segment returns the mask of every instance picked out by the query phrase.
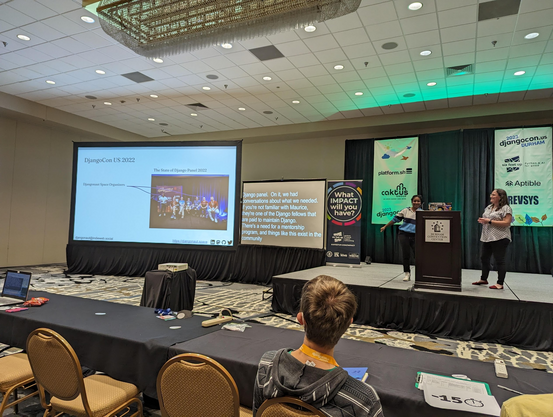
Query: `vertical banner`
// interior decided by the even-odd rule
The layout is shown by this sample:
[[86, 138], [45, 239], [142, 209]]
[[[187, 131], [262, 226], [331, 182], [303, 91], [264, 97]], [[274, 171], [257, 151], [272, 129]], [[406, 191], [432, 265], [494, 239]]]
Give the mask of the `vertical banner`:
[[374, 162], [373, 201], [372, 224], [384, 224], [389, 222], [395, 214], [404, 208], [411, 205], [410, 200], [411, 196], [417, 194], [418, 164], [418, 137], [374, 141]]
[[500, 188], [506, 191], [513, 214], [513, 225], [522, 226], [553, 226], [551, 219], [553, 212], [552, 127], [540, 127], [538, 128], [527, 128], [495, 130], [495, 188]]
[[327, 263], [353, 264], [360, 265], [361, 230], [362, 186], [362, 180], [352, 180], [350, 181], [328, 181], [327, 216], [327, 252], [326, 259]]

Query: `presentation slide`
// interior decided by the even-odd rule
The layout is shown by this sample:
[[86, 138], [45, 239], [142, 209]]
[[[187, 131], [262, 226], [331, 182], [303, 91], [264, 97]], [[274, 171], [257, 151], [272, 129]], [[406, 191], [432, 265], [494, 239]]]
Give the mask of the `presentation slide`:
[[237, 196], [239, 191], [240, 177], [241, 142], [197, 143], [170, 142], [150, 144], [75, 144], [74, 159], [72, 241], [81, 241], [195, 245], [233, 247], [237, 242]]
[[243, 187], [241, 244], [249, 244], [314, 248], [324, 248], [324, 239], [326, 180], [306, 180], [299, 181], [244, 182]]

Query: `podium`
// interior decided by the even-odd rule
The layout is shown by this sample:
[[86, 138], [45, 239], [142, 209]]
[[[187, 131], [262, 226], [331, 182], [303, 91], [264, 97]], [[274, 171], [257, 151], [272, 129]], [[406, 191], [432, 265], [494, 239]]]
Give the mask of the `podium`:
[[418, 211], [416, 218], [416, 261], [415, 288], [419, 288], [454, 291], [461, 291], [461, 223], [459, 211]]

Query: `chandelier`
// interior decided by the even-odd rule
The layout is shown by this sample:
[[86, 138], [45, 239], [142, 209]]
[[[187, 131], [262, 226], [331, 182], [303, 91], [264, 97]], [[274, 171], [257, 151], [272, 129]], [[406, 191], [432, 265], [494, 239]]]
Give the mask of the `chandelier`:
[[356, 11], [362, 0], [102, 0], [97, 10], [101, 25], [105, 32], [120, 43], [142, 56], [153, 58], [176, 54], [212, 46], [218, 44], [229, 43], [268, 35], [287, 30], [295, 29], [345, 15]]

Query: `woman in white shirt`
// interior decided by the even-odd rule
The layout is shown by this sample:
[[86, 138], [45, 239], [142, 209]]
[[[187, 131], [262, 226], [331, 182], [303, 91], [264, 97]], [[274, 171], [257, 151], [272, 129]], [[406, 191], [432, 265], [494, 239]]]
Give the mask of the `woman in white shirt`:
[[495, 189], [490, 196], [491, 205], [487, 206], [482, 216], [477, 221], [483, 225], [481, 237], [482, 245], [481, 255], [482, 269], [481, 279], [472, 285], [487, 285], [490, 269], [490, 261], [493, 254], [498, 273], [498, 279], [496, 284], [489, 287], [491, 289], [503, 289], [503, 286], [506, 273], [506, 266], [505, 257], [507, 248], [511, 240], [511, 235], [510, 228], [512, 220], [512, 211], [508, 203], [507, 193], [502, 189]]

